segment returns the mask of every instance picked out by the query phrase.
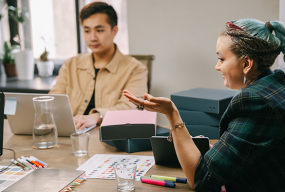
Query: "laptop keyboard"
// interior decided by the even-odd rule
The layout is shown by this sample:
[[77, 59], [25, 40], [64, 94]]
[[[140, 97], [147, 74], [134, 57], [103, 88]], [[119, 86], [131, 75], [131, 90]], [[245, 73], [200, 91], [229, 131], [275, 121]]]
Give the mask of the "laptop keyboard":
[[98, 125], [92, 125], [94, 126], [87, 127], [81, 130], [76, 130], [77, 135], [78, 134], [85, 133], [91, 130], [97, 126]]

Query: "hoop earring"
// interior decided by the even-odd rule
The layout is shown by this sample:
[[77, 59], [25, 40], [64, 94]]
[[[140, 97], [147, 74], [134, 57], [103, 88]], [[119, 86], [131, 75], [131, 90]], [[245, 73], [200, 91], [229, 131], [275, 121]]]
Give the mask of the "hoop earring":
[[246, 76], [244, 76], [244, 84], [246, 84]]

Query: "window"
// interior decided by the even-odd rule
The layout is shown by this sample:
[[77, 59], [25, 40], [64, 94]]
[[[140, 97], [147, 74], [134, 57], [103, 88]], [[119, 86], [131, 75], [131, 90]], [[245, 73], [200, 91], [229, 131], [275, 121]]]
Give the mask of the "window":
[[[28, 48], [33, 48], [34, 56], [37, 60], [44, 51], [45, 47], [49, 53], [49, 59], [62, 60], [72, 57], [78, 54], [78, 50], [84, 53], [87, 49], [82, 32], [82, 27], [80, 30], [80, 40], [78, 43], [77, 28], [77, 23], [78, 19], [75, 13], [81, 11], [76, 9], [77, 6], [79, 10], [85, 5], [95, 1], [96, 0], [17, 0], [18, 6], [29, 10], [29, 19], [23, 27], [23, 29], [19, 28], [20, 32], [19, 33], [24, 35], [25, 47]], [[113, 6], [117, 13], [118, 17], [118, 26], [119, 30], [114, 40], [114, 41], [118, 46], [123, 54], [129, 54], [128, 32], [127, 19], [127, 0], [101, 0]], [[4, 17], [0, 23], [0, 44], [3, 39], [9, 40], [9, 29], [5, 27], [8, 23], [8, 19]], [[4, 10], [5, 7], [1, 0], [0, 1], [0, 10]]]
[[7, 5], [6, 6], [5, 1], [2, 1], [0, 0], [0, 13], [2, 16], [0, 22], [0, 54], [2, 54], [3, 49], [4, 41], [9, 41], [10, 39], [9, 24], [8, 20], [8, 16]]
[[[44, 51], [45, 44], [49, 55], [49, 59], [66, 59], [71, 57], [77, 55], [77, 39], [76, 22], [75, 1], [71, 0], [29, 0], [30, 8], [31, 33], [32, 35], [32, 45], [34, 53], [34, 58], [39, 58]], [[43, 41], [42, 37], [44, 38], [45, 42]]]

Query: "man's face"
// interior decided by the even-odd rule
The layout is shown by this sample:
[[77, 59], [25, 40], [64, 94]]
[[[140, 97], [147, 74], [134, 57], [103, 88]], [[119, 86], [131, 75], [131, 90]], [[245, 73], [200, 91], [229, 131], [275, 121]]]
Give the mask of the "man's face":
[[107, 23], [108, 15], [103, 13], [98, 13], [93, 15], [82, 21], [84, 22], [82, 24], [84, 32], [84, 36], [87, 46], [91, 49], [93, 53], [102, 53], [106, 52], [112, 48], [113, 44], [113, 40], [118, 30], [117, 26], [114, 26], [112, 30], [110, 23], [109, 25], [108, 21]]

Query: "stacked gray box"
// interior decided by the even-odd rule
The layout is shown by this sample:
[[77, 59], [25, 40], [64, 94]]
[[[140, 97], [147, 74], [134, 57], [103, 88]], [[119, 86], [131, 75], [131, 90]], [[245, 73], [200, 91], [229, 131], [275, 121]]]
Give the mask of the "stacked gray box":
[[236, 91], [228, 90], [224, 90], [204, 88], [196, 88], [185, 91], [182, 91], [171, 95], [171, 99], [174, 103], [178, 109], [182, 119], [184, 121], [189, 132], [192, 136], [201, 135], [207, 136], [211, 139], [219, 139], [219, 123], [221, 118], [232, 98], [236, 93]]

